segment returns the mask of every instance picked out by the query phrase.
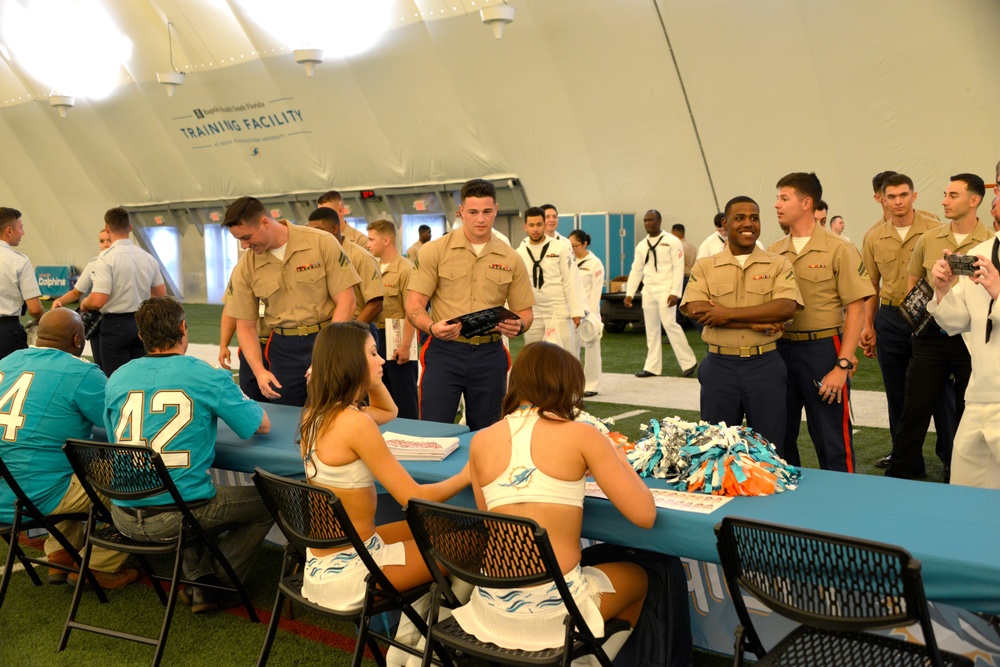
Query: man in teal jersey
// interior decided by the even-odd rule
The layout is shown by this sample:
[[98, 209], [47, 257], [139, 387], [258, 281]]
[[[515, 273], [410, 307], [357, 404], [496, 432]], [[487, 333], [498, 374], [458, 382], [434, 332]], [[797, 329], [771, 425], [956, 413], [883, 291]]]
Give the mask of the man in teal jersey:
[[[41, 512], [46, 514], [88, 512], [91, 504], [61, 448], [68, 438], [91, 438], [93, 425], [102, 425], [106, 378], [100, 368], [78, 358], [84, 347], [84, 328], [80, 316], [72, 310], [56, 309], [41, 317], [37, 333], [37, 347], [19, 350], [0, 360], [0, 455], [23, 490]], [[128, 554], [95, 547], [92, 552], [91, 567], [103, 589], [116, 589], [135, 581], [139, 573], [133, 569], [120, 569]], [[52, 562], [71, 566], [74, 560], [51, 535], [44, 544], [45, 555]], [[0, 523], [10, 523], [13, 519], [14, 495], [6, 484], [0, 484]], [[56, 526], [75, 547], [83, 545], [83, 525], [79, 522], [62, 522]], [[61, 584], [67, 582], [67, 572], [50, 567], [49, 584]]]
[[[250, 570], [256, 551], [274, 522], [254, 486], [215, 486], [207, 470], [213, 465], [218, 418], [222, 418], [241, 438], [270, 431], [270, 420], [260, 405], [246, 396], [233, 381], [231, 373], [185, 355], [189, 343], [184, 308], [170, 297], [153, 297], [142, 303], [135, 317], [147, 356], [129, 362], [113, 373], [107, 384], [104, 417], [109, 440], [122, 444], [143, 444], [151, 447], [161, 455], [181, 496], [189, 503], [208, 500], [192, 512], [206, 530], [225, 523], [236, 525], [219, 540], [219, 547], [242, 581]], [[112, 512], [117, 529], [134, 539], [169, 542], [176, 540], [182, 515], [163, 507], [172, 502], [167, 494], [131, 501], [113, 501]], [[208, 584], [226, 584], [225, 573], [204, 548], [189, 548], [184, 555], [184, 577]], [[197, 586], [190, 599], [194, 613], [203, 613], [240, 603], [237, 596]]]

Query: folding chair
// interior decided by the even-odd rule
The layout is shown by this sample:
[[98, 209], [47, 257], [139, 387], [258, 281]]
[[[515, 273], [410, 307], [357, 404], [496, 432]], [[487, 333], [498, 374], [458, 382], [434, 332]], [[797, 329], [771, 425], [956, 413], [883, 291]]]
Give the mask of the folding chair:
[[[280, 619], [282, 609], [286, 598], [337, 620], [354, 622], [358, 628], [358, 635], [351, 667], [360, 667], [367, 646], [378, 664], [384, 667], [385, 661], [376, 640], [417, 655], [416, 650], [370, 628], [371, 617], [389, 611], [400, 611], [410, 619], [422, 634], [426, 635], [426, 623], [410, 605], [429, 591], [430, 583], [403, 592], [397, 590], [374, 561], [356, 531], [339, 498], [330, 490], [299, 481], [284, 478], [256, 468], [252, 480], [287, 541], [279, 583], [271, 620], [258, 662], [258, 667], [266, 665]], [[318, 605], [302, 596], [303, 575], [302, 569], [306, 556], [306, 548], [321, 549], [341, 549], [352, 546], [368, 570], [366, 592], [363, 604], [357, 610], [342, 612]], [[447, 656], [441, 655], [443, 662], [450, 666]]]
[[[824, 665], [849, 666], [892, 665], [896, 667], [916, 666], [973, 665], [967, 658], [940, 650], [936, 644], [920, 574], [921, 563], [900, 547], [830, 534], [727, 516], [715, 527], [718, 549], [729, 590], [742, 626], [737, 628], [734, 665], [743, 665], [743, 653], [749, 649], [760, 659], [756, 664], [761, 667], [771, 665], [820, 667]], [[752, 623], [741, 588], [775, 612], [802, 624], [766, 653]], [[925, 640], [923, 645], [863, 631], [911, 625], [919, 622]]]
[[[406, 517], [416, 542], [435, 580], [428, 622], [430, 630], [423, 661], [424, 667], [428, 666], [431, 648], [442, 645], [454, 651], [457, 657], [467, 656], [508, 665], [569, 665], [572, 660], [585, 655], [592, 655], [605, 667], [611, 667], [612, 662], [602, 647], [609, 637], [630, 627], [621, 619], [606, 620], [604, 638], [595, 638], [583, 618], [567, 586], [545, 530], [529, 519], [454, 507], [443, 504], [414, 499], [408, 503]], [[438, 621], [441, 602], [453, 609], [461, 604], [441, 568], [453, 577], [476, 586], [506, 589], [554, 583], [566, 608], [564, 643], [562, 647], [537, 651], [511, 650], [481, 641], [464, 631], [453, 617]]]
[[[133, 554], [137, 557], [162, 605], [166, 607], [159, 637], [148, 637], [83, 623], [75, 620], [84, 586], [76, 586], [67, 621], [57, 650], [65, 649], [72, 628], [156, 646], [152, 666], [159, 665], [165, 647], [171, 619], [174, 611], [179, 584], [194, 585], [237, 593], [242, 601], [252, 622], [259, 622], [250, 598], [235, 572], [212, 538], [233, 527], [225, 524], [206, 532], [192, 514], [192, 510], [206, 504], [208, 500], [189, 503], [182, 498], [160, 456], [148, 447], [71, 440], [63, 447], [77, 476], [94, 505], [87, 519], [85, 546], [81, 569], [87, 573], [93, 545]], [[114, 500], [135, 500], [162, 494], [168, 493], [173, 502], [156, 507], [174, 507], [182, 516], [182, 529], [175, 543], [144, 542], [126, 537], [114, 527], [111, 513], [98, 494]], [[180, 578], [184, 549], [199, 545], [204, 546], [221, 566], [232, 583], [232, 587], [209, 585]], [[174, 553], [174, 559], [171, 576], [157, 575], [145, 556]], [[169, 581], [169, 595], [165, 595], [160, 582]], [[97, 523], [105, 523], [107, 527], [98, 529]]]
[[[43, 585], [34, 568], [35, 564], [70, 572], [78, 572], [77, 568], [25, 555], [19, 544], [19, 538], [22, 531], [42, 529], [48, 532], [67, 552], [78, 566], [82, 560], [78, 551], [58, 529], [55, 524], [64, 521], [85, 521], [88, 515], [80, 513], [72, 513], [45, 515], [41, 513], [17, 482], [1, 457], [0, 459], [0, 478], [10, 489], [15, 497], [13, 522], [9, 524], [0, 523], [0, 536], [8, 545], [8, 552], [3, 572], [0, 576], [0, 609], [3, 604], [16, 558], [22, 565], [35, 586]], [[108, 600], [93, 574], [87, 571], [87, 579], [94, 588], [103, 604]]]

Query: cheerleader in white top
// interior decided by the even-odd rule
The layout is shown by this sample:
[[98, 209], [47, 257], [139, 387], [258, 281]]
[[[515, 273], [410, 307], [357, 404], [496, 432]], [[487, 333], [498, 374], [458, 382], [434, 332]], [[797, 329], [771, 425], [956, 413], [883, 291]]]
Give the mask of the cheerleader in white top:
[[[357, 532], [390, 581], [401, 591], [432, 580], [405, 522], [375, 525], [376, 499], [376, 479], [402, 507], [412, 498], [444, 502], [469, 484], [468, 466], [452, 478], [437, 483], [420, 485], [413, 480], [388, 449], [377, 426], [396, 417], [396, 407], [382, 381], [382, 360], [367, 326], [354, 321], [329, 324], [319, 333], [313, 350], [311, 378], [300, 424], [301, 448], [308, 482], [330, 489], [339, 497]], [[305, 598], [337, 611], [357, 610], [363, 602], [367, 570], [353, 549], [335, 550], [308, 550], [302, 591]], [[360, 404], [367, 393], [370, 405]]]
[[[600, 306], [601, 297], [605, 284], [605, 270], [601, 261], [589, 248], [591, 237], [581, 230], [574, 230], [569, 235], [569, 241], [574, 254], [584, 291], [586, 315], [584, 320], [577, 332], [584, 350], [584, 371], [586, 383], [583, 397], [598, 395], [602, 370], [601, 341], [603, 326], [601, 321]], [[588, 336], [584, 335], [588, 327], [593, 328]], [[583, 339], [589, 337], [589, 342]]]
[[[584, 385], [583, 368], [572, 355], [554, 344], [539, 342], [525, 346], [514, 361], [503, 406], [505, 419], [479, 432], [472, 440], [470, 451], [470, 476], [479, 509], [532, 519], [547, 531], [567, 583], [593, 634], [604, 636], [604, 620], [615, 616], [636, 625], [649, 581], [643, 569], [634, 563], [611, 563], [581, 568], [581, 532], [585, 477], [589, 471], [614, 505], [629, 520], [642, 527], [652, 527], [656, 514], [653, 497], [620, 450], [590, 424], [572, 421], [580, 409]], [[554, 605], [547, 585], [519, 590], [513, 604], [507, 591], [498, 592], [485, 588], [474, 589], [470, 602], [453, 613], [462, 628], [480, 639], [510, 649], [538, 650], [563, 646], [566, 610], [561, 603]]]

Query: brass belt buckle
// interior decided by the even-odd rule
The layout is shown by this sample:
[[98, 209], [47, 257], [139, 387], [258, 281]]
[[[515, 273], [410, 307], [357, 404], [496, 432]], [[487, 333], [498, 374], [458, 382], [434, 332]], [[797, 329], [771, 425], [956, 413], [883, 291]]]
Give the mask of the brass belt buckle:
[[739, 356], [742, 358], [747, 358], [751, 356], [751, 351], [753, 348], [749, 346], [740, 346], [739, 349]]

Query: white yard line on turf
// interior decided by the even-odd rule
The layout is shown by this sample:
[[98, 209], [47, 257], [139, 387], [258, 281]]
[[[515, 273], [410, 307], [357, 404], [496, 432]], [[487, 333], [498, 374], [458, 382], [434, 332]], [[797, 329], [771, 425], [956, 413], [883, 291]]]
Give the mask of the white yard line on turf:
[[613, 421], [625, 419], [643, 414], [649, 412], [648, 410], [635, 410], [631, 411], [612, 416], [606, 419]]

